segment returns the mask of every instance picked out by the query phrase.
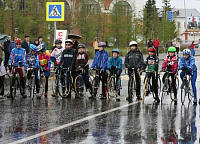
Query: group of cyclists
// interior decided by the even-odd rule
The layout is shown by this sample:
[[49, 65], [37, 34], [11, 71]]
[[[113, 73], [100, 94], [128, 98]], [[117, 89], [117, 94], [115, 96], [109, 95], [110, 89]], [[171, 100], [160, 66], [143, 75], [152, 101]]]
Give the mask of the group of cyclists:
[[[107, 70], [109, 70], [111, 74], [116, 74], [116, 80], [115, 82], [119, 84], [120, 78], [122, 71], [122, 60], [119, 55], [120, 55], [120, 51], [117, 49], [112, 49], [112, 56], [110, 59], [106, 48], [106, 42], [99, 42], [98, 45], [99, 51], [96, 52], [92, 65], [89, 68], [88, 61], [88, 55], [85, 51], [86, 48], [84, 44], [79, 44], [77, 49], [72, 48], [73, 46], [73, 42], [70, 38], [65, 41], [65, 48], [62, 47], [62, 41], [58, 39], [55, 42], [55, 47], [52, 52], [50, 56], [46, 53], [43, 45], [35, 46], [34, 44], [30, 44], [30, 51], [27, 55], [25, 49], [20, 46], [22, 42], [20, 38], [16, 38], [15, 41], [16, 48], [12, 49], [9, 60], [9, 67], [11, 70], [12, 75], [11, 79], [10, 94], [7, 98], [13, 98], [13, 87], [15, 84], [15, 79], [16, 73], [19, 73], [20, 79], [20, 83], [23, 89], [21, 93], [23, 98], [27, 98], [26, 89], [26, 82], [30, 77], [33, 73], [35, 75], [36, 95], [39, 99], [40, 81], [41, 70], [45, 74], [45, 79], [44, 96], [47, 97], [48, 95], [48, 81], [50, 74], [51, 62], [55, 63], [54, 64], [55, 73], [58, 73], [60, 68], [62, 70], [59, 77], [62, 85], [62, 91], [61, 95], [71, 98], [71, 88], [69, 93], [66, 93], [66, 89], [67, 89], [69, 85], [66, 81], [65, 77], [71, 72], [72, 84], [78, 75], [82, 72], [82, 78], [86, 87], [90, 93], [90, 98], [95, 99], [97, 93], [90, 78], [90, 71], [94, 70], [99, 72], [99, 79], [102, 83], [102, 94], [100, 94], [100, 99], [106, 99], [108, 92], [108, 82], [109, 76]], [[136, 86], [136, 94], [137, 100], [142, 100], [141, 93], [141, 79], [140, 72], [145, 70], [149, 72], [149, 75], [152, 80], [152, 84], [153, 86], [151, 90], [155, 93], [155, 97], [154, 97], [157, 102], [160, 102], [158, 87], [159, 59], [156, 53], [156, 49], [153, 47], [148, 48], [149, 56], [144, 61], [143, 55], [139, 49], [136, 41], [129, 42], [130, 50], [126, 55], [124, 64], [128, 71], [129, 78], [134, 74]], [[184, 75], [191, 75], [192, 88], [194, 96], [193, 103], [197, 104], [196, 84], [197, 72], [197, 68], [195, 64], [195, 60], [193, 56], [191, 56], [191, 52], [188, 48], [183, 50], [183, 56], [179, 59], [176, 55], [176, 47], [169, 47], [167, 56], [164, 59], [161, 69], [162, 72], [171, 72], [168, 74], [172, 81], [172, 86], [168, 88], [170, 92], [172, 87], [174, 96], [173, 101], [177, 104], [177, 96], [176, 77], [178, 73], [178, 69], [182, 71], [180, 74], [181, 79], [183, 79]], [[120, 99], [120, 87], [117, 91], [117, 99]], [[133, 100], [131, 95], [127, 96], [126, 100], [131, 101]], [[78, 98], [85, 96], [83, 95], [79, 95], [74, 95]], [[163, 77], [163, 84], [165, 80], [166, 73], [165, 73]], [[57, 97], [56, 93], [53, 93], [52, 96]]]

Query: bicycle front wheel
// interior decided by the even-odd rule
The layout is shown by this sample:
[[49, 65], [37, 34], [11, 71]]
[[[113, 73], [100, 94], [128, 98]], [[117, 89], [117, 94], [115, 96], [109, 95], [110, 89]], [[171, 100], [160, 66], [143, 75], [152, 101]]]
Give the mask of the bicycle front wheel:
[[108, 98], [110, 99], [117, 96], [117, 93], [115, 87], [116, 89], [115, 78], [112, 76], [111, 76], [108, 82]]
[[185, 89], [181, 89], [181, 101], [183, 105], [185, 101], [185, 97], [187, 96], [187, 93]]
[[93, 80], [92, 84], [93, 94], [93, 98], [96, 98], [97, 94], [98, 96], [99, 90], [99, 76], [96, 76]]
[[85, 89], [86, 90], [83, 78], [80, 74], [79, 76], [78, 76], [75, 78], [74, 87], [75, 92], [78, 97], [83, 97], [85, 93]]
[[10, 89], [11, 79], [9, 75], [7, 73], [4, 78], [4, 96], [6, 97], [10, 95]]
[[39, 91], [38, 98], [41, 98], [43, 96], [45, 89], [46, 79], [44, 75], [42, 74], [40, 77], [40, 84], [39, 82], [40, 86]]
[[60, 79], [59, 90], [59, 95], [63, 98], [67, 98], [70, 93], [72, 88], [71, 87], [71, 82], [69, 78], [65, 76], [64, 77], [62, 82]]
[[188, 88], [188, 100], [191, 101], [194, 97], [193, 89], [192, 88], [191, 81]]
[[136, 89], [135, 80], [133, 76], [132, 75], [129, 79], [128, 86], [128, 96], [130, 101], [132, 101], [134, 97], [136, 94]]
[[144, 82], [143, 93], [143, 104], [146, 96], [146, 92], [148, 83], [148, 78], [146, 77]]

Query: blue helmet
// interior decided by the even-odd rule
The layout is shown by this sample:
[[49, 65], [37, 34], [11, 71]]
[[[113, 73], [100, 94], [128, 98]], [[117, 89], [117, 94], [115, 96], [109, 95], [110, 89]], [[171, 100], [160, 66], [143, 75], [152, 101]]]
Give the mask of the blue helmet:
[[119, 54], [121, 52], [117, 49], [113, 49], [112, 52], [115, 52]]
[[36, 52], [37, 50], [37, 46], [33, 45], [35, 44], [30, 44], [30, 48], [31, 50]]
[[183, 55], [190, 55], [191, 51], [188, 49], [184, 49], [183, 51]]

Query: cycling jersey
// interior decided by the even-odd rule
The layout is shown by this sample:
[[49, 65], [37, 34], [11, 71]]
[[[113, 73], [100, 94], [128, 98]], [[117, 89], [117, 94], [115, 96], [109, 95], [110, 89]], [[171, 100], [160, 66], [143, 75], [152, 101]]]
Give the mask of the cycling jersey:
[[50, 69], [50, 63], [51, 65], [49, 56], [46, 55], [46, 53], [42, 53], [44, 54], [39, 54], [38, 56], [39, 58], [40, 66], [45, 67], [45, 70], [49, 71]]
[[52, 55], [50, 56], [55, 58], [55, 65], [59, 65], [61, 60], [62, 53], [64, 49], [65, 48], [60, 47], [62, 48], [55, 48], [51, 54]]
[[14, 48], [11, 52], [9, 60], [9, 64], [11, 64], [11, 62], [14, 66], [18, 66], [18, 62], [21, 61], [22, 61], [24, 66], [27, 67], [27, 66], [25, 58], [26, 57], [26, 53], [25, 49], [21, 48]]
[[166, 70], [172, 72], [175, 74], [177, 70], [178, 66], [177, 56], [176, 58], [176, 56], [172, 56], [171, 58], [171, 56], [167, 56], [164, 60], [164, 61], [162, 65], [162, 70], [168, 69]]
[[182, 69], [183, 67], [187, 67], [188, 70], [191, 70], [196, 71], [197, 69], [196, 65], [195, 64], [195, 60], [193, 56], [191, 56], [187, 59], [186, 59], [183, 57], [182, 56], [179, 63], [179, 67], [177, 68]]
[[108, 53], [104, 50], [102, 51], [100, 51], [96, 52], [93, 63], [91, 67], [92, 69], [96, 68], [100, 69], [105, 70], [107, 66], [108, 57]]
[[78, 53], [76, 56], [75, 67], [78, 68], [79, 67], [84, 68], [88, 63], [88, 55], [84, 52], [82, 53]]
[[112, 57], [111, 57], [108, 62], [107, 67], [109, 69], [111, 69], [112, 66], [116, 66], [117, 70], [118, 69], [121, 75], [122, 71], [122, 59], [119, 57], [116, 58]]
[[77, 53], [75, 49], [71, 48], [72, 49], [65, 49], [62, 53], [61, 60], [59, 65], [60, 65], [66, 68], [71, 67], [71, 68], [74, 67], [76, 53]]
[[147, 66], [147, 70], [150, 71], [158, 71], [159, 58], [158, 57], [154, 55], [155, 56], [150, 57], [152, 56], [148, 56], [145, 61], [144, 65], [144, 69], [146, 69]]
[[26, 55], [26, 59], [28, 67], [39, 67], [40, 66], [39, 62], [39, 58], [37, 54], [31, 54], [31, 52]]

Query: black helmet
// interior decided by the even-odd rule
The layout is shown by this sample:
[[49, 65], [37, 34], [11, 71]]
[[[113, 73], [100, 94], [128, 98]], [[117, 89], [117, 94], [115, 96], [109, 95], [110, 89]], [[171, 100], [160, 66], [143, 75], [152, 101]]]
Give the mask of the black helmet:
[[61, 40], [57, 39], [55, 40], [55, 44], [61, 44], [63, 42]]
[[79, 44], [78, 46], [78, 50], [80, 48], [85, 48], [85, 45], [83, 44]]

